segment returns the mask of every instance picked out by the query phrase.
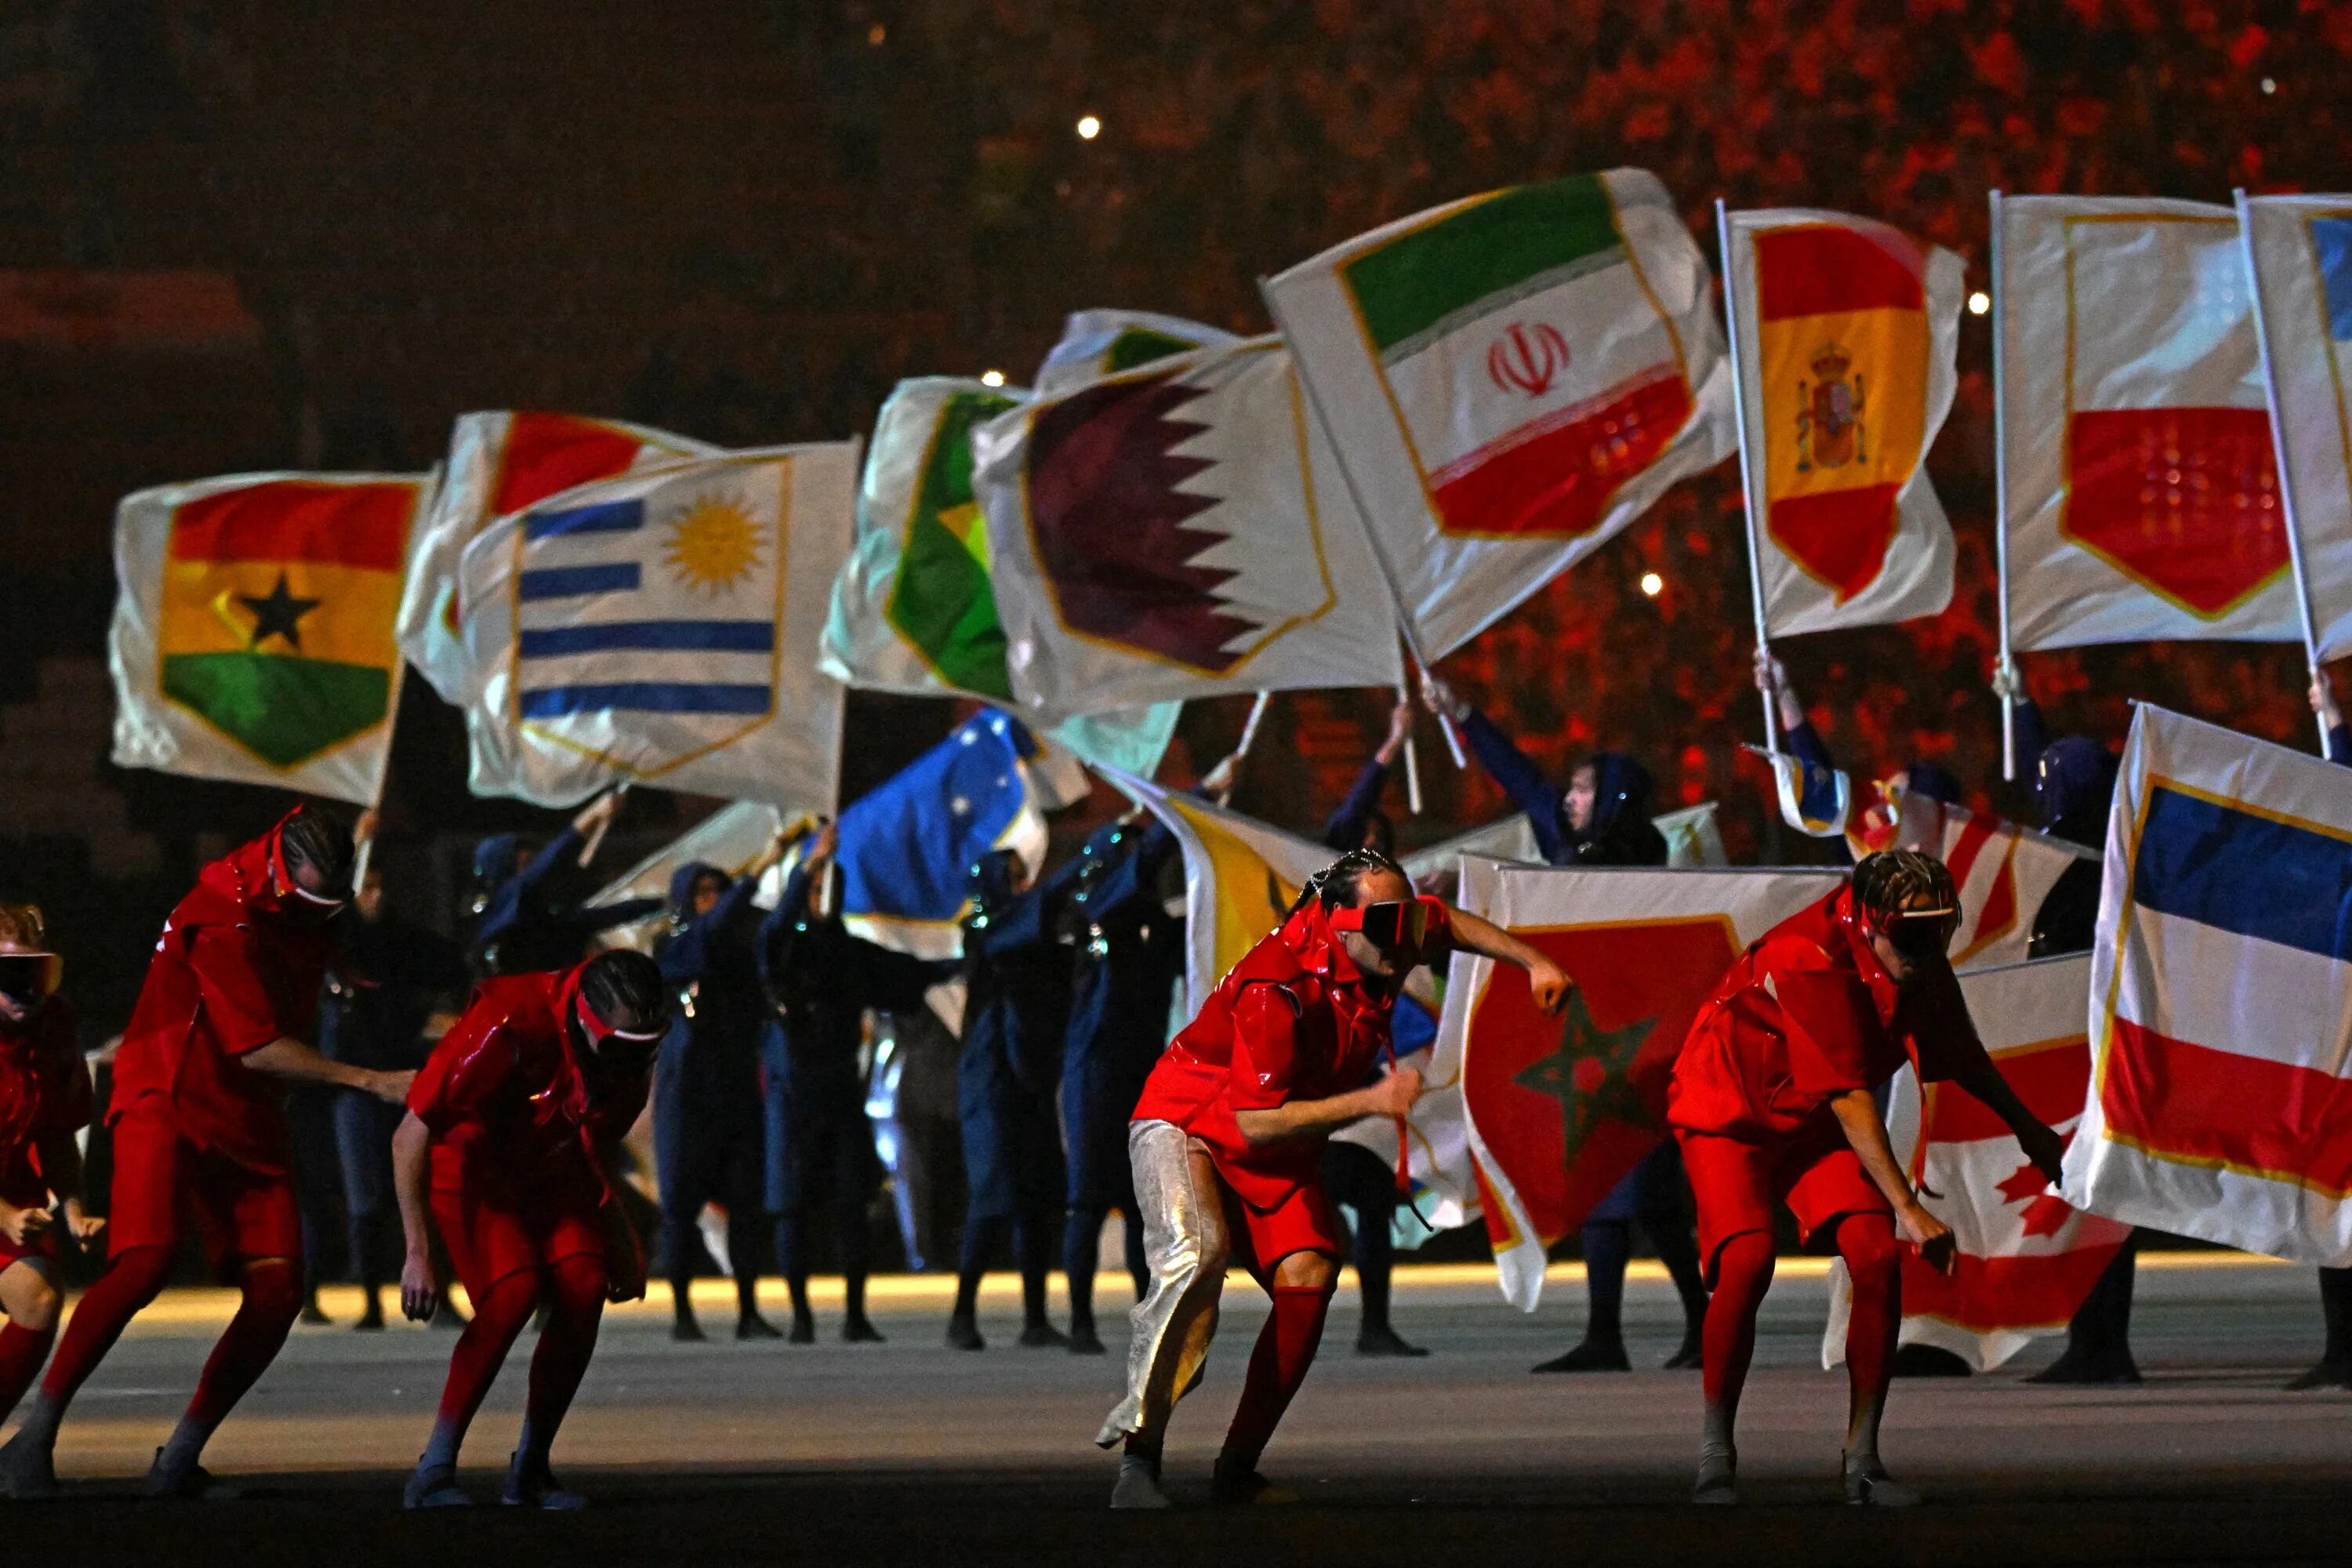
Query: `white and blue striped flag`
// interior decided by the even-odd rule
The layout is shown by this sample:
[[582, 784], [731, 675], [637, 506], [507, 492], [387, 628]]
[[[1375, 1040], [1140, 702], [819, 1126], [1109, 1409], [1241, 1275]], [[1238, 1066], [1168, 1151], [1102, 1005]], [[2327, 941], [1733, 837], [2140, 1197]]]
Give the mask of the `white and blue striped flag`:
[[818, 647], [835, 577], [850, 545], [858, 446], [850, 442], [772, 448], [692, 458], [570, 489], [494, 524], [466, 549], [461, 574], [467, 661], [475, 673], [468, 718], [473, 791], [565, 806], [618, 781], [830, 813], [836, 792], [844, 688], [817, 670]]

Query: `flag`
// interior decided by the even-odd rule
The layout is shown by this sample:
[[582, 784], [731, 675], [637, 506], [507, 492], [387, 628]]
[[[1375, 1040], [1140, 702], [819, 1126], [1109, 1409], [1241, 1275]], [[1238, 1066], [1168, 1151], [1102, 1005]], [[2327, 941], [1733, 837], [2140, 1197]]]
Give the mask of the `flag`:
[[1051, 398], [1090, 382], [1202, 348], [1228, 346], [1241, 341], [1234, 334], [1189, 320], [1149, 312], [1099, 309], [1076, 311], [1067, 318], [1062, 336], [1040, 367], [1035, 379], [1036, 395]]
[[[1916, 1076], [1906, 1065], [1891, 1083], [1886, 1120], [1893, 1153], [1956, 1237], [1958, 1267], [1950, 1277], [1927, 1267], [1911, 1248], [1901, 1248], [1902, 1343], [1927, 1343], [1960, 1356], [1982, 1372], [2000, 1367], [2036, 1337], [2063, 1331], [2129, 1235], [2131, 1227], [2075, 1210], [2051, 1191], [2005, 1122], [1955, 1083], [1932, 1084], [1923, 1096]], [[2064, 1134], [2080, 1116], [2089, 1076], [2089, 1048], [2083, 1032], [2092, 960], [2078, 954], [1969, 973], [1960, 980], [1971, 1018], [1998, 1069], [2030, 1111]], [[1825, 1368], [1843, 1363], [1851, 1296], [1842, 1260], [1832, 1263], [1830, 1321], [1822, 1346]]]
[[[649, 898], [667, 900], [672, 876], [686, 864], [699, 863], [715, 867], [731, 878], [741, 875], [780, 833], [800, 836], [814, 827], [814, 819], [803, 813], [789, 823], [774, 806], [754, 802], [737, 802], [720, 807], [677, 839], [640, 861], [608, 884], [590, 900], [591, 907]], [[598, 940], [605, 946], [626, 945], [649, 953], [667, 917], [658, 914], [632, 926], [605, 929]], [[776, 889], [770, 886], [753, 896], [756, 906], [773, 908]]]
[[1539, 1300], [1548, 1247], [1570, 1232], [1666, 1135], [1665, 1088], [1691, 1022], [1744, 947], [1780, 921], [1841, 886], [1843, 872], [1806, 870], [1674, 870], [1499, 867], [1483, 910], [1467, 901], [1481, 889], [1465, 868], [1465, 904], [1553, 957], [1575, 983], [1563, 1016], [1549, 1019], [1536, 1010], [1523, 970], [1463, 953], [1454, 957], [1438, 1053], [1457, 1035], [1462, 1089], [1485, 1214], [1505, 1299], [1529, 1311]]
[[1309, 417], [1286, 350], [1272, 337], [1158, 362], [1009, 412], [973, 434], [978, 493], [987, 517], [993, 588], [1013, 690], [1026, 710], [1059, 715], [1230, 692], [1402, 683], [1392, 601], [1319, 428]]
[[[1463, 856], [1475, 856], [1523, 864], [1543, 863], [1533, 828], [1522, 812], [1404, 856], [1401, 862], [1415, 883], [1453, 874]], [[1651, 818], [1668, 846], [1669, 867], [1722, 866], [1728, 863], [1717, 824], [1718, 802], [1708, 801]]]
[[961, 952], [961, 921], [971, 910], [970, 868], [995, 848], [1013, 849], [1032, 877], [1044, 866], [1048, 830], [1030, 788], [1026, 762], [1036, 744], [1017, 721], [1000, 712], [976, 715], [889, 780], [845, 808], [839, 821], [840, 913], [852, 932], [886, 946], [933, 959], [954, 957]]
[[417, 516], [429, 500], [429, 477], [278, 473], [227, 477], [142, 490], [119, 503], [115, 541], [119, 594], [110, 637], [110, 662], [118, 700], [112, 759], [117, 765], [267, 784], [369, 805], [380, 796], [403, 667], [394, 631]]
[[1677, 479], [1712, 466], [1736, 449], [1730, 377], [1713, 307], [1711, 272], [1657, 178], [1641, 170], [1619, 170], [1492, 192], [1408, 217], [1335, 247], [1271, 279], [1266, 296], [1309, 384], [1425, 655], [1433, 660], [1464, 642], [1629, 524]]
[[2252, 197], [2245, 207], [2251, 250], [2263, 303], [2263, 330], [2279, 405], [2279, 435], [2292, 487], [2297, 533], [2314, 608], [2319, 658], [2332, 659], [2352, 652], [2352, 195]]
[[2088, 1014], [2095, 1073], [2082, 1123], [2065, 1156], [2063, 1194], [2074, 1205], [2116, 1219], [2322, 1267], [2352, 1267], [2352, 774], [2340, 766], [2143, 704], [2135, 714], [2111, 817]]
[[1804, 760], [1792, 752], [1760, 752], [1773, 771], [1779, 807], [1783, 821], [1793, 829], [1815, 837], [1834, 837], [1847, 833], [1852, 806], [1851, 780], [1843, 771]]
[[[856, 543], [834, 586], [823, 642], [822, 669], [853, 687], [913, 695], [966, 694], [1008, 707], [1014, 700], [1005, 664], [1005, 640], [991, 584], [988, 535], [973, 490], [971, 433], [977, 426], [1027, 402], [1027, 393], [951, 378], [926, 377], [901, 382], [881, 407], [858, 493]], [[1148, 777], [1157, 769], [1177, 721], [1180, 704], [1171, 702], [1087, 716], [1042, 727], [1081, 757]]]
[[1765, 625], [1777, 636], [1904, 620], [1940, 613], [1951, 599], [1955, 548], [1951, 530], [1923, 463], [1952, 405], [1966, 266], [1957, 255], [1872, 220], [1804, 208], [1730, 213], [1727, 283], [1740, 339], [1748, 445], [1763, 515], [1757, 542]]
[[456, 589], [464, 548], [495, 519], [528, 508], [577, 484], [598, 480], [683, 457], [713, 455], [719, 448], [676, 435], [618, 422], [536, 411], [498, 411], [462, 414], [453, 426], [449, 453], [432, 509], [422, 525], [413, 569], [399, 611], [398, 636], [402, 650], [445, 700], [462, 709], [468, 700]]
[[1979, 815], [1905, 788], [1898, 778], [1875, 784], [1876, 804], [1846, 830], [1849, 851], [1857, 861], [1871, 852], [1892, 847], [1918, 848], [1944, 861], [1959, 894], [1960, 917], [1948, 950], [1955, 968], [2001, 966], [2026, 961], [2042, 901], [2073, 865], [2098, 858], [2093, 850], [1987, 814]]
[[2002, 199], [2000, 303], [2007, 567], [2011, 642], [2020, 650], [2169, 637], [2294, 640], [2300, 637], [2237, 219], [2230, 208], [2153, 198], [2040, 197]]
[[496, 522], [466, 550], [461, 575], [467, 663], [478, 677], [468, 713], [473, 791], [562, 806], [622, 780], [823, 813], [831, 811], [837, 785], [843, 689], [816, 669], [817, 645], [832, 583], [850, 543], [856, 443], [770, 448], [681, 462], [570, 490]]

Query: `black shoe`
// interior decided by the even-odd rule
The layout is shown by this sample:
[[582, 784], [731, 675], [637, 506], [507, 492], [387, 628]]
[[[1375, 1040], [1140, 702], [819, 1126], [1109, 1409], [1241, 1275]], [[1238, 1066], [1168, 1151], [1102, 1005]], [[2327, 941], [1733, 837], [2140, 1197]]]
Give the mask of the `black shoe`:
[[1055, 1348], [1066, 1349], [1070, 1343], [1069, 1336], [1053, 1326], [1049, 1321], [1041, 1319], [1025, 1324], [1017, 1342], [1024, 1348]]
[[0, 1449], [0, 1498], [21, 1502], [55, 1500], [60, 1494], [49, 1446], [21, 1431]]
[[782, 1333], [754, 1310], [740, 1315], [735, 1327], [734, 1336], [739, 1342], [759, 1340], [776, 1340], [782, 1337]]
[[1244, 1464], [1234, 1455], [1221, 1452], [1213, 1473], [1211, 1498], [1213, 1504], [1222, 1507], [1287, 1504], [1301, 1500], [1297, 1493], [1275, 1486], [1250, 1464]]
[[2139, 1384], [2143, 1379], [2127, 1347], [2117, 1347], [2108, 1351], [2077, 1352], [2072, 1346], [2052, 1365], [2024, 1379], [2031, 1384], [2066, 1385], [2114, 1385]]
[[143, 1484], [144, 1495], [153, 1500], [231, 1500], [239, 1495], [237, 1489], [222, 1484], [198, 1462], [176, 1468], [166, 1468], [163, 1460], [164, 1448], [157, 1447], [155, 1460]]
[[2303, 1392], [2325, 1388], [2352, 1389], [2352, 1361], [2324, 1359], [2284, 1386], [2287, 1392]]
[[1842, 1457], [1846, 1500], [1852, 1505], [1898, 1508], [1916, 1507], [1923, 1500], [1918, 1492], [1892, 1480], [1882, 1463], [1874, 1455], [1866, 1458]]
[[1702, 1368], [1704, 1363], [1703, 1336], [1700, 1329], [1695, 1325], [1687, 1328], [1680, 1347], [1663, 1365], [1663, 1370], [1695, 1370]]
[[1535, 1373], [1563, 1373], [1631, 1371], [1630, 1362], [1622, 1341], [1597, 1342], [1589, 1337], [1565, 1353], [1531, 1369]]
[[1093, 1323], [1074, 1323], [1069, 1334], [1069, 1347], [1073, 1354], [1094, 1356], [1106, 1354], [1107, 1351]]
[[697, 1320], [689, 1315], [675, 1318], [668, 1335], [675, 1342], [703, 1342], [707, 1337]]
[[511, 1457], [509, 1473], [501, 1500], [504, 1506], [534, 1509], [548, 1511], [579, 1511], [587, 1506], [585, 1498], [561, 1486], [543, 1459], [535, 1462], [526, 1459], [520, 1449]]
[[886, 1338], [866, 1316], [859, 1314], [845, 1319], [842, 1330], [842, 1338], [845, 1343], [886, 1343]]
[[958, 1314], [951, 1316], [946, 1331], [946, 1342], [951, 1348], [965, 1351], [981, 1351], [985, 1349], [985, 1342], [971, 1317]]
[[786, 1336], [787, 1343], [803, 1345], [815, 1343], [816, 1335], [814, 1320], [812, 1314], [795, 1312], [792, 1325]]
[[1921, 1343], [1899, 1346], [1891, 1363], [1891, 1374], [1897, 1378], [1963, 1378], [1974, 1375], [1974, 1369], [1964, 1358], [1945, 1348]]
[[1356, 1345], [1356, 1354], [1365, 1357], [1422, 1358], [1431, 1353], [1427, 1349], [1411, 1344], [1397, 1334], [1391, 1326], [1384, 1324], [1377, 1326], [1367, 1326], [1360, 1330]]
[[1693, 1493], [1693, 1502], [1699, 1505], [1726, 1506], [1738, 1503], [1736, 1452], [1727, 1447], [1705, 1447], [1702, 1451]]
[[410, 1477], [404, 1489], [403, 1508], [409, 1510], [472, 1506], [473, 1500], [456, 1481], [454, 1467], [443, 1466], [427, 1469], [421, 1468]]

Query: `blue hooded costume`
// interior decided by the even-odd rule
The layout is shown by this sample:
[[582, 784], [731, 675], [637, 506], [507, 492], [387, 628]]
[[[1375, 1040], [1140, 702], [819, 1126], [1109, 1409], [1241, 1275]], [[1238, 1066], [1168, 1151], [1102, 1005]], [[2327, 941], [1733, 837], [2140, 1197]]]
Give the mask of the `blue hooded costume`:
[[504, 975], [567, 968], [581, 961], [592, 938], [608, 929], [635, 923], [662, 911], [665, 901], [650, 897], [591, 908], [582, 904], [588, 889], [577, 858], [585, 838], [577, 829], [568, 826], [518, 870], [512, 868], [522, 840], [513, 834], [494, 835], [478, 843], [472, 866], [478, 894], [467, 944], [471, 959], [480, 975]]

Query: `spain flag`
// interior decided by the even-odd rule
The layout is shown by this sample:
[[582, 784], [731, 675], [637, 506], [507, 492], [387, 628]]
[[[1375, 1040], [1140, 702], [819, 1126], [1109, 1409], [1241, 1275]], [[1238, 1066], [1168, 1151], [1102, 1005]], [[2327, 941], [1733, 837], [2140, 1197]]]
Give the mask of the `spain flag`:
[[185, 773], [261, 782], [362, 802], [373, 800], [381, 780], [403, 661], [394, 635], [415, 524], [430, 481], [422, 476], [257, 475], [143, 491], [126, 499], [118, 512], [117, 559], [121, 587], [111, 647], [119, 702], [116, 762]]
[[1940, 612], [1950, 597], [1954, 552], [1950, 529], [1924, 470], [1923, 458], [1949, 409], [1956, 388], [1957, 325], [1966, 274], [1958, 258], [1880, 224], [1832, 213], [1782, 210], [1730, 215], [1732, 317], [1738, 332], [1749, 469], [1762, 523], [1758, 542], [1769, 630], [1790, 633], [1906, 619]]

